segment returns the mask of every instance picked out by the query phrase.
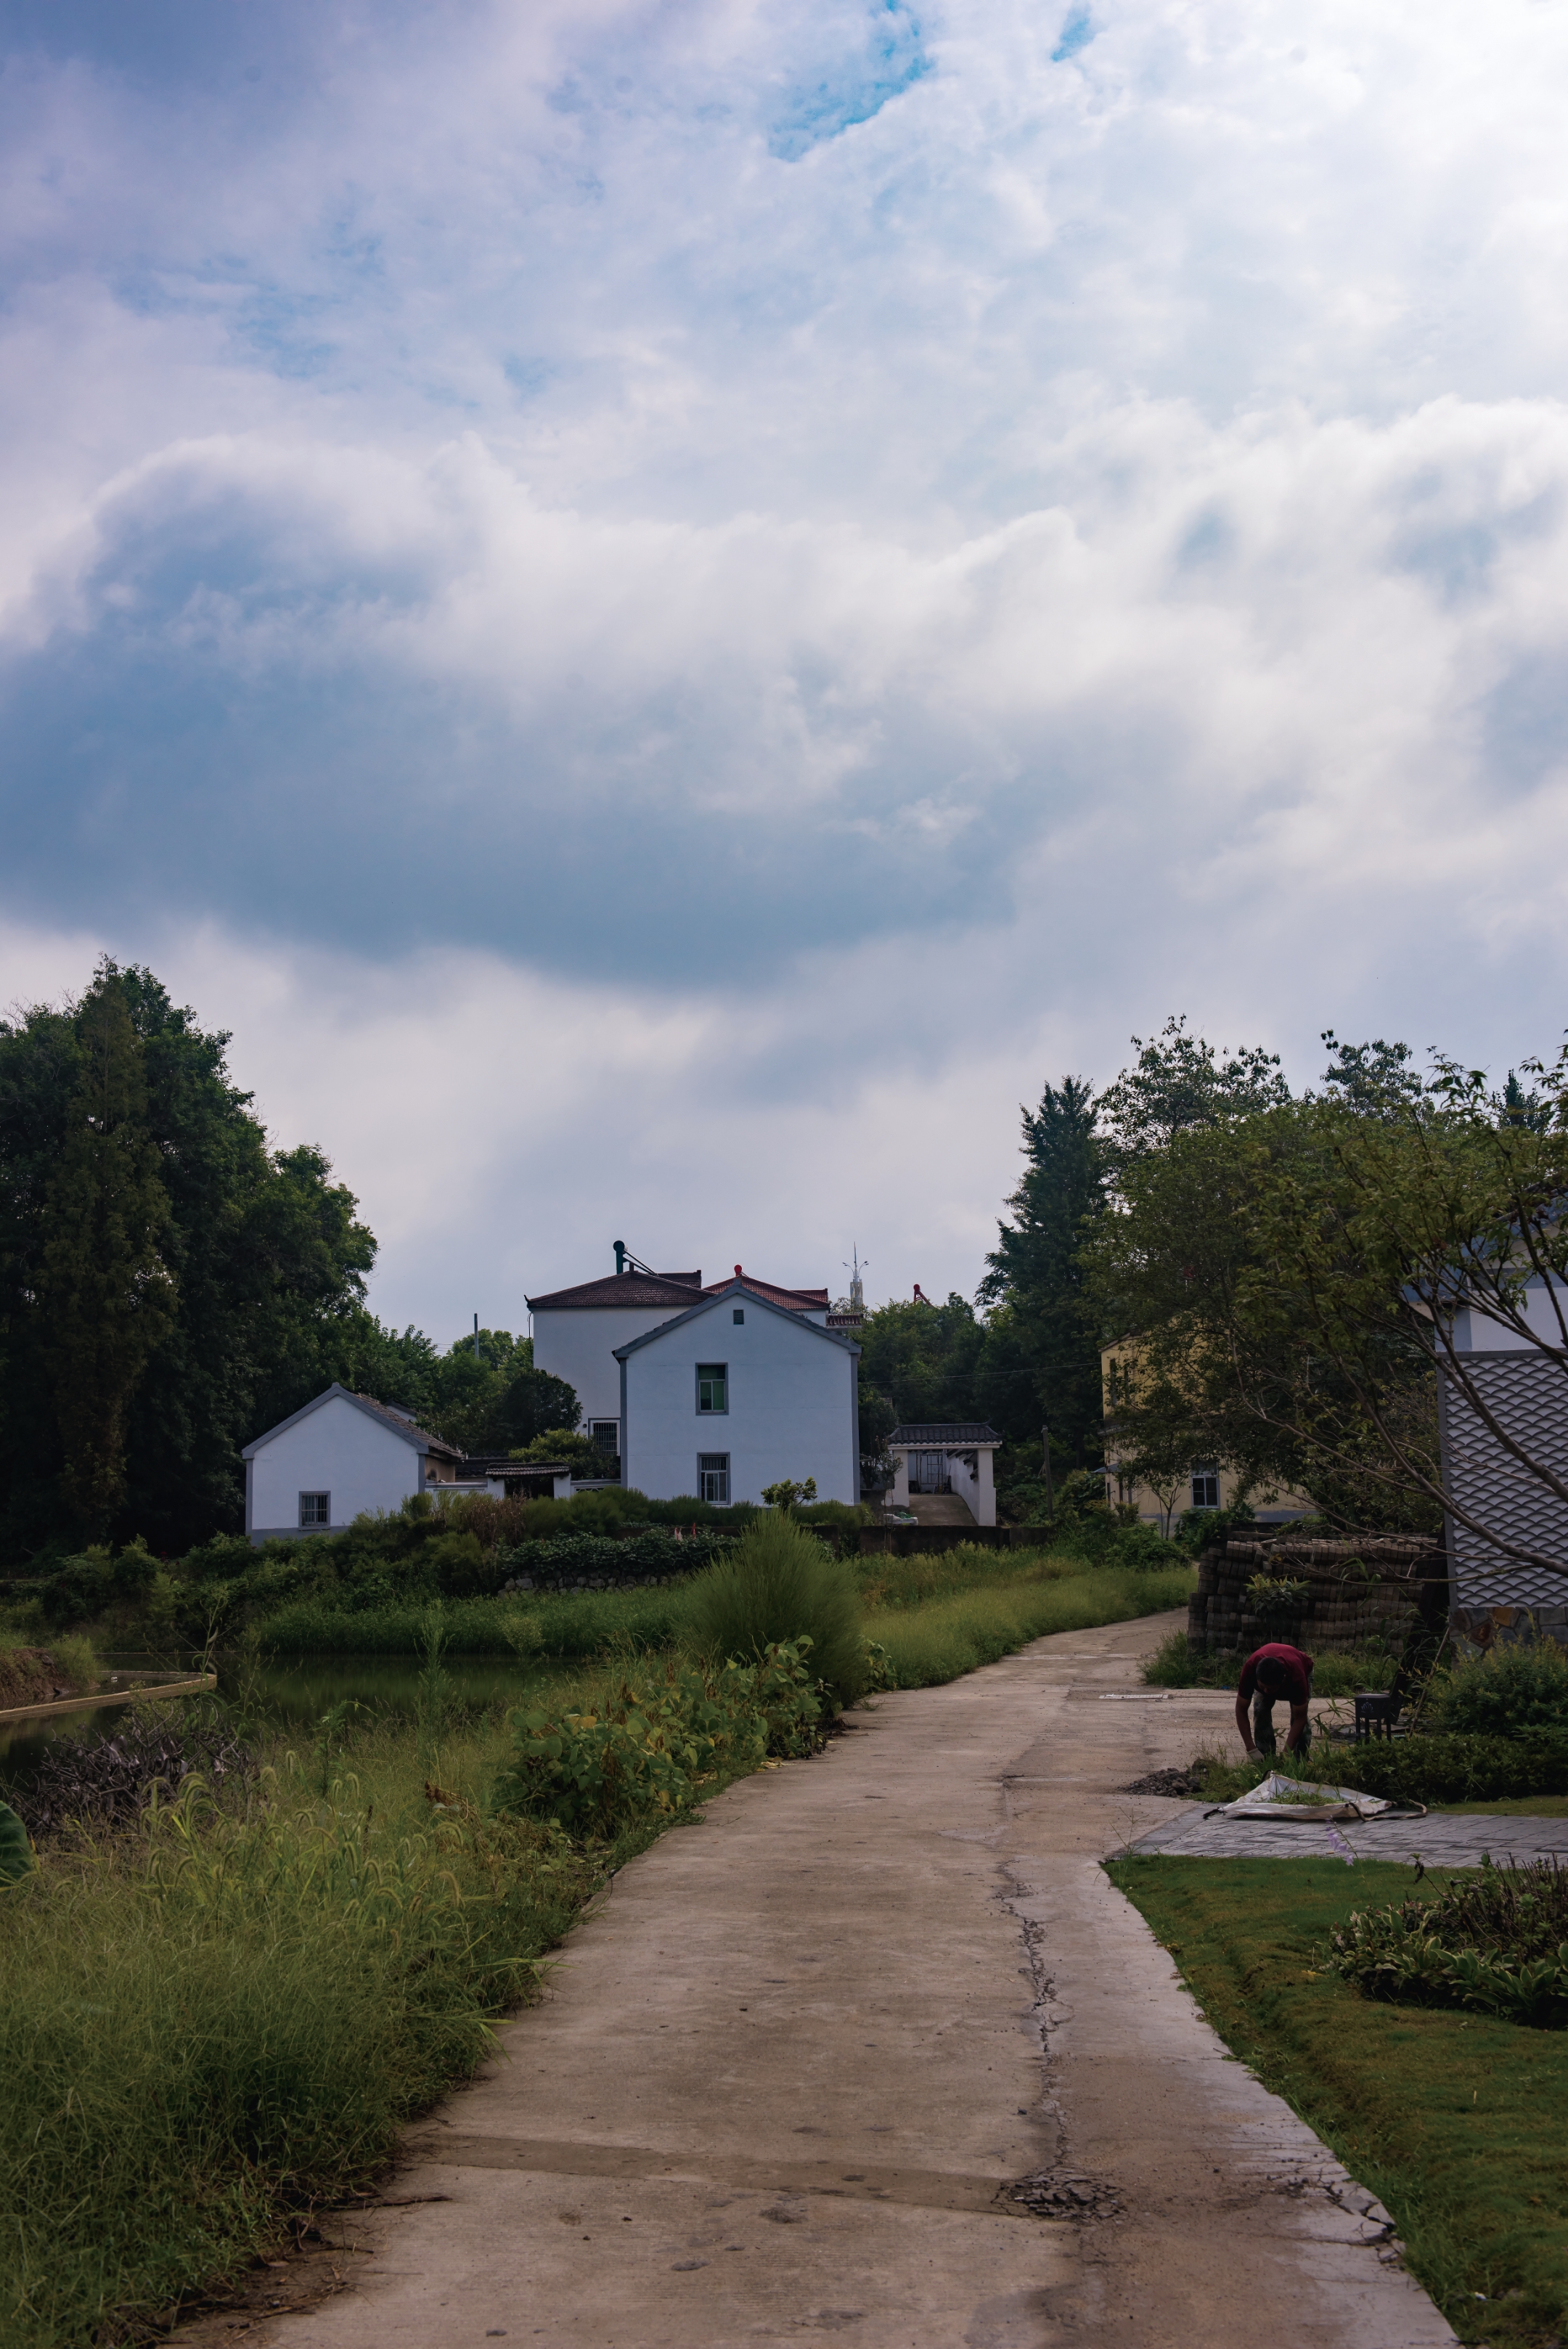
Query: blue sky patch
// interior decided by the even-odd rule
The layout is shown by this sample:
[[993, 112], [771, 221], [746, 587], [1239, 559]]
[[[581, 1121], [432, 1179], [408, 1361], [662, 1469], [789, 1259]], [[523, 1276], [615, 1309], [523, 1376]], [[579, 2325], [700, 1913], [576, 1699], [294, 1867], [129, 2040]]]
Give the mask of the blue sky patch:
[[1052, 60], [1058, 63], [1069, 61], [1094, 39], [1096, 30], [1090, 11], [1085, 5], [1078, 5], [1072, 8], [1064, 22], [1057, 45], [1052, 53]]
[[769, 150], [780, 160], [795, 160], [817, 145], [877, 115], [885, 106], [931, 69], [918, 22], [900, 0], [886, 0], [865, 19], [865, 38], [857, 55], [847, 55], [817, 82], [795, 86], [770, 129]]

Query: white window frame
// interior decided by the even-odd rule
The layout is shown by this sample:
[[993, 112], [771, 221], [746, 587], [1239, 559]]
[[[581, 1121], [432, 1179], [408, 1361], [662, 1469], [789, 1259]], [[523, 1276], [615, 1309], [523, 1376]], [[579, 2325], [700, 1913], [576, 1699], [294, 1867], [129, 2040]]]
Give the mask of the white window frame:
[[[697, 1457], [697, 1491], [699, 1498], [714, 1506], [730, 1506], [730, 1454], [699, 1454]], [[710, 1493], [706, 1488], [706, 1480], [711, 1477], [722, 1485], [722, 1492]]]
[[[297, 1520], [299, 1530], [319, 1530], [331, 1526], [331, 1494], [317, 1490], [309, 1492], [300, 1491], [297, 1497], [298, 1516]], [[306, 1505], [307, 1501], [325, 1503], [325, 1516], [318, 1517], [306, 1516]]]
[[[1194, 1466], [1190, 1472], [1191, 1506], [1195, 1509], [1217, 1509], [1220, 1506], [1219, 1470], [1214, 1468]], [[1211, 1486], [1214, 1496], [1212, 1500], [1199, 1498], [1199, 1484], [1207, 1487]]]

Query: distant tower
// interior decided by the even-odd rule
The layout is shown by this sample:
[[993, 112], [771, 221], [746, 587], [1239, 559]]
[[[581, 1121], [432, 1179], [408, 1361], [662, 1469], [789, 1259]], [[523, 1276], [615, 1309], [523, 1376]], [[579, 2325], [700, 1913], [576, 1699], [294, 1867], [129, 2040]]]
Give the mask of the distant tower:
[[863, 1272], [865, 1268], [858, 1258], [857, 1246], [852, 1245], [850, 1299], [850, 1308], [853, 1312], [863, 1313], [865, 1309], [864, 1299]]

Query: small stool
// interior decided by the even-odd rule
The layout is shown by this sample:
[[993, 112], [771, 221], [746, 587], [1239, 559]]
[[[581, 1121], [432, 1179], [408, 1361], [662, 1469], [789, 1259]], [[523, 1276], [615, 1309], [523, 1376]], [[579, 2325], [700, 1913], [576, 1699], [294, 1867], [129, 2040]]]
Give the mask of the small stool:
[[1391, 1737], [1401, 1709], [1400, 1698], [1394, 1693], [1357, 1692], [1355, 1697], [1355, 1733], [1357, 1741]]

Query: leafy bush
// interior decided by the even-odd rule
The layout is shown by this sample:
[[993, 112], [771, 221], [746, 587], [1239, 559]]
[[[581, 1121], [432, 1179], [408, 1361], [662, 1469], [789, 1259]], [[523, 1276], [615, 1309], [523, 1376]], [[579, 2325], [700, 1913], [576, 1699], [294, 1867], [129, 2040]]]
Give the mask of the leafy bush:
[[576, 1535], [548, 1540], [529, 1541], [495, 1551], [493, 1588], [501, 1588], [506, 1581], [527, 1578], [537, 1583], [569, 1582], [576, 1578], [692, 1572], [713, 1562], [726, 1552], [733, 1537], [704, 1531], [679, 1539], [670, 1531], [651, 1529], [626, 1537]]
[[1395, 1740], [1371, 1740], [1334, 1750], [1333, 1782], [1392, 1799], [1426, 1803], [1497, 1800], [1534, 1795], [1568, 1793], [1568, 1733], [1548, 1733], [1515, 1740], [1420, 1734]]
[[1568, 1729], [1568, 1651], [1550, 1638], [1494, 1649], [1478, 1658], [1459, 1663], [1433, 1687], [1428, 1709], [1432, 1727], [1457, 1734], [1506, 1737], [1540, 1729]]
[[497, 1809], [545, 1816], [576, 1835], [607, 1837], [623, 1825], [649, 1814], [673, 1816], [688, 1807], [708, 1780], [756, 1768], [768, 1754], [793, 1754], [810, 1751], [820, 1706], [807, 1657], [810, 1640], [771, 1645], [753, 1664], [732, 1662], [706, 1671], [671, 1662], [662, 1678], [637, 1685], [627, 1680], [600, 1712], [521, 1712], [513, 1717], [517, 1758], [497, 1779], [493, 1798]]
[[57, 1739], [49, 1744], [28, 1785], [11, 1789], [13, 1804], [36, 1839], [79, 1826], [97, 1831], [129, 1826], [139, 1818], [158, 1785], [165, 1800], [173, 1800], [193, 1773], [213, 1787], [245, 1778], [254, 1768], [254, 1758], [214, 1709], [148, 1704], [132, 1707], [109, 1735]]
[[1333, 1935], [1330, 1965], [1372, 1997], [1405, 2002], [1467, 2007], [1545, 2029], [1568, 2027], [1568, 1872], [1551, 1858], [1500, 1868], [1486, 1863], [1478, 1876], [1458, 1878], [1429, 1899], [1413, 1899], [1376, 1911], [1355, 1912]]
[[684, 1615], [687, 1639], [711, 1660], [754, 1660], [776, 1644], [810, 1638], [814, 1669], [839, 1704], [851, 1702], [864, 1689], [866, 1670], [859, 1588], [851, 1567], [836, 1558], [816, 1537], [781, 1516], [770, 1516], [755, 1523], [728, 1553], [688, 1586]]

